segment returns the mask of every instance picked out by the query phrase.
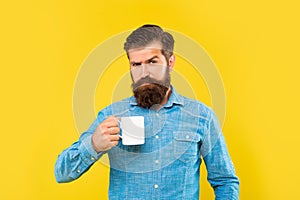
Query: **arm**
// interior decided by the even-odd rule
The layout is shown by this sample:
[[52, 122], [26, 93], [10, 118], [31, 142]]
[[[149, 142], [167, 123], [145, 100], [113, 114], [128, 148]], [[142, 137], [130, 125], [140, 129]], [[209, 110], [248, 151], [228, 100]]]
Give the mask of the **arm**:
[[201, 147], [201, 154], [204, 160], [208, 174], [207, 178], [214, 190], [216, 200], [239, 200], [239, 180], [236, 175], [234, 167], [229, 155], [225, 141], [224, 137], [221, 131], [216, 115], [212, 111], [208, 124], [206, 133], [205, 138]]
[[89, 129], [81, 135], [78, 141], [74, 143], [68, 148], [63, 151], [58, 157], [55, 166], [55, 173], [56, 181], [60, 183], [66, 182], [70, 182], [78, 178], [92, 166], [105, 152], [97, 153], [94, 149], [92, 145], [92, 135], [96, 129], [98, 125], [98, 120], [96, 119]]
[[55, 166], [55, 175], [57, 182], [61, 183], [66, 182], [70, 182], [80, 177], [84, 173], [108, 150], [112, 147], [117, 145], [119, 138], [118, 134], [120, 130], [119, 130], [116, 118], [112, 116], [105, 119], [102, 113], [100, 112], [97, 118], [87, 131], [82, 134], [77, 142], [73, 143], [70, 147], [64, 150], [58, 157]]

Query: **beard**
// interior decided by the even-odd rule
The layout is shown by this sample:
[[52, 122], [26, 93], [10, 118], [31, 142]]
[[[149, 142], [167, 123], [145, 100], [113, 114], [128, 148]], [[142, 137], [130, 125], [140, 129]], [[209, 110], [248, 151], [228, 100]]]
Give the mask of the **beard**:
[[141, 107], [146, 108], [150, 108], [160, 104], [163, 100], [170, 86], [170, 75], [168, 71], [163, 81], [159, 81], [148, 76], [144, 78], [141, 79], [135, 83], [132, 83], [132, 87], [134, 95], [136, 99], [137, 104]]

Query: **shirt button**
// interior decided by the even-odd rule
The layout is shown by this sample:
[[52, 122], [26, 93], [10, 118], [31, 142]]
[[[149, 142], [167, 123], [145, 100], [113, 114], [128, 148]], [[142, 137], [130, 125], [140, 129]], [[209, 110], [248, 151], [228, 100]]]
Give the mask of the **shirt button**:
[[158, 164], [159, 162], [159, 160], [155, 160], [155, 163]]
[[159, 113], [156, 113], [156, 116], [159, 116]]
[[159, 187], [156, 183], [154, 186], [155, 190], [156, 189]]
[[82, 172], [78, 169], [77, 172], [78, 173]]
[[94, 157], [90, 157], [92, 158], [90, 159], [94, 161], [96, 159]]
[[188, 135], [186, 135], [186, 139], [189, 139], [191, 137]]
[[159, 136], [157, 135], [154, 137], [157, 139], [159, 139]]

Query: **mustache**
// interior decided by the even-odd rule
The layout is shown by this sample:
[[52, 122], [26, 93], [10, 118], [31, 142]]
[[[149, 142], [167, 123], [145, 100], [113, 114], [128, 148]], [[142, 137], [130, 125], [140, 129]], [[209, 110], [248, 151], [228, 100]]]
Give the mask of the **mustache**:
[[131, 84], [133, 90], [135, 90], [141, 86], [141, 85], [146, 84], [155, 84], [167, 87], [167, 89], [170, 85], [170, 81], [169, 79], [162, 81], [154, 79], [148, 76], [147, 76], [143, 78], [142, 78], [136, 82]]

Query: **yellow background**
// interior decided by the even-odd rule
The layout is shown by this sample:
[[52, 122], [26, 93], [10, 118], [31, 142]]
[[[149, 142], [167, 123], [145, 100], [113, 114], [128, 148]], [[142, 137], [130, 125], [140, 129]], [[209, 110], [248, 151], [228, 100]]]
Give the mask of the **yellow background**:
[[[156, 23], [162, 26], [185, 34], [191, 37], [204, 47], [217, 65], [223, 80], [226, 91], [227, 110], [225, 123], [223, 129], [232, 158], [241, 181], [241, 200], [263, 200], [300, 199], [300, 193], [298, 188], [300, 176], [299, 147], [300, 140], [299, 129], [300, 96], [299, 91], [299, 49], [300, 43], [299, 18], [299, 6], [296, 0], [276, 1], [268, 0], [264, 1], [254, 0], [246, 2], [237, 0], [221, 1], [180, 1], [142, 1], [138, 0], [112, 1], [36, 1], [11, 1], [1, 2], [0, 17], [1, 71], [0, 75], [1, 107], [1, 161], [0, 170], [1, 174], [0, 199], [41, 199], [45, 200], [50, 199], [106, 199], [108, 183], [108, 168], [100, 163], [96, 163], [89, 171], [78, 180], [68, 184], [57, 184], [54, 178], [53, 169], [56, 158], [59, 153], [77, 139], [79, 134], [74, 123], [72, 105], [72, 93], [77, 74], [83, 61], [96, 46], [115, 34], [137, 27], [145, 23]], [[202, 174], [201, 199], [212, 199], [213, 193]], [[194, 90], [203, 91], [203, 97], [198, 95], [197, 98], [209, 104], [205, 87], [198, 86], [196, 80], [192, 80]], [[95, 108], [99, 109], [105, 106], [97, 91]], [[175, 67], [179, 69], [185, 65], [180, 59]]]

